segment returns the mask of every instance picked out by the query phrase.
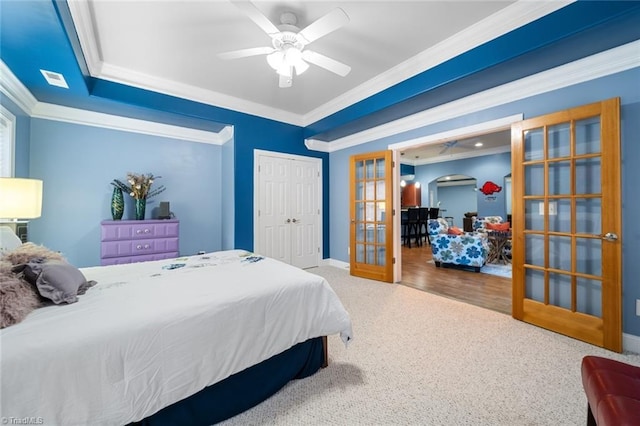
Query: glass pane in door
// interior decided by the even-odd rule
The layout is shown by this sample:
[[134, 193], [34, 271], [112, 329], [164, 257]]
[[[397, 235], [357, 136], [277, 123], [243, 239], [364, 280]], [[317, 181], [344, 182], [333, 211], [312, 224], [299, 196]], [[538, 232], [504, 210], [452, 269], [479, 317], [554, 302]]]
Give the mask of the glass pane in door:
[[602, 211], [600, 198], [576, 198], [576, 233], [597, 234], [601, 234], [601, 217]]
[[570, 127], [569, 123], [561, 123], [561, 124], [548, 127], [548, 154], [547, 158], [551, 159], [555, 158], [566, 157], [570, 156]]
[[532, 129], [526, 131], [524, 137], [524, 161], [540, 160], [544, 158], [544, 129]]
[[600, 121], [598, 117], [594, 117], [577, 121], [575, 126], [576, 138], [576, 155], [580, 155], [596, 153], [600, 153]]
[[582, 159], [576, 160], [575, 170], [576, 178], [576, 194], [596, 194], [601, 192], [601, 184], [600, 179], [601, 171], [600, 160], [599, 156], [594, 158]]
[[577, 305], [576, 310], [579, 312], [595, 316], [600, 318], [602, 315], [601, 303], [602, 297], [602, 288], [601, 281], [582, 278], [578, 276], [577, 281]]

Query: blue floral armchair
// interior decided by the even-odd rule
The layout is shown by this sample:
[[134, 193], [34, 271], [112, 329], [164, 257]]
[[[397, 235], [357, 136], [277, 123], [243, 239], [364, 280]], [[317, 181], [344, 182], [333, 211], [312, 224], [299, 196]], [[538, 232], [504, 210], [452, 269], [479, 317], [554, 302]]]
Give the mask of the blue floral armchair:
[[428, 230], [434, 262], [437, 268], [444, 264], [450, 264], [473, 267], [476, 272], [479, 272], [481, 267], [486, 263], [489, 250], [488, 240], [486, 234], [480, 233], [466, 233], [459, 235], [454, 235], [448, 234], [448, 224], [443, 219], [430, 219], [428, 225]]

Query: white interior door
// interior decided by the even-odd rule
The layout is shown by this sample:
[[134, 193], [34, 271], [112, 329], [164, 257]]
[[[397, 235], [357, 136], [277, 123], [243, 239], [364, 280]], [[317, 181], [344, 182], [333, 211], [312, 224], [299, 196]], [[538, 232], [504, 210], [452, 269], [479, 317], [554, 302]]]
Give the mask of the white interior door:
[[259, 225], [258, 229], [259, 235], [259, 244], [255, 251], [265, 256], [271, 257], [290, 264], [291, 246], [289, 242], [291, 238], [290, 195], [290, 181], [289, 177], [290, 171], [288, 160], [281, 158], [261, 155], [259, 167], [260, 182], [259, 187]]
[[320, 201], [321, 191], [321, 159], [266, 152], [256, 150], [255, 161], [256, 166], [257, 210], [255, 220], [254, 246], [257, 253], [274, 258], [301, 268], [308, 268], [318, 266], [321, 242], [321, 205]]
[[307, 268], [317, 266], [319, 253], [318, 236], [319, 211], [318, 204], [318, 183], [319, 171], [316, 161], [297, 160], [290, 160], [291, 172], [290, 186], [291, 190], [290, 205], [292, 220], [292, 239], [291, 264], [301, 268]]

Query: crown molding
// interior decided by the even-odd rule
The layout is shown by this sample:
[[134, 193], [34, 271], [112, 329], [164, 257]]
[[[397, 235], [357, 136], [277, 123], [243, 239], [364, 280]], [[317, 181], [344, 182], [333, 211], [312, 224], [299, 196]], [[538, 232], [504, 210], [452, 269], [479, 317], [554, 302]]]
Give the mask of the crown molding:
[[[523, 119], [523, 114], [516, 114], [505, 117], [451, 130], [407, 140], [389, 145], [387, 149], [394, 150], [401, 150], [412, 147], [428, 145], [440, 143], [447, 140], [456, 139], [465, 139], [485, 134], [499, 131], [509, 129], [512, 124]], [[409, 163], [416, 165], [414, 161]]]
[[640, 57], [638, 53], [640, 46], [640, 41], [635, 41], [543, 72], [542, 72], [420, 112], [412, 115], [329, 142], [325, 142], [312, 139], [304, 140], [308, 148], [324, 152], [332, 152], [413, 130], [443, 121], [537, 95], [628, 70], [640, 66]]
[[228, 142], [233, 139], [234, 133], [234, 126], [230, 125], [228, 125], [223, 128], [219, 133], [218, 131], [218, 135], [220, 139], [220, 144], [224, 144]]
[[93, 76], [101, 74], [101, 65], [99, 45], [95, 35], [96, 33], [93, 23], [90, 2], [88, 1], [69, 0], [67, 3], [76, 30], [89, 72]]
[[219, 133], [212, 132], [142, 120], [73, 108], [64, 106], [46, 103], [39, 103], [31, 110], [31, 117], [110, 129], [175, 139], [179, 140], [217, 145], [222, 145], [233, 136], [233, 130], [227, 130], [232, 126], [227, 126]]
[[417, 166], [423, 165], [464, 159], [469, 158], [479, 157], [489, 155], [493, 155], [501, 153], [510, 152], [511, 150], [511, 146], [503, 146], [494, 148], [484, 149], [480, 151], [472, 151], [455, 154], [441, 155], [436, 157], [423, 159], [414, 161], [412, 165]]
[[274, 120], [298, 126], [303, 126], [302, 118], [300, 115], [267, 106], [254, 102], [243, 100], [235, 97], [189, 85], [130, 70], [103, 62], [100, 67], [100, 75], [94, 77], [151, 91], [165, 94], [239, 112]]
[[304, 143], [307, 148], [308, 149], [313, 151], [324, 152], [328, 153], [331, 152], [331, 147], [330, 143], [325, 142], [314, 139], [306, 139], [305, 138]]
[[0, 92], [8, 98], [27, 114], [30, 114], [31, 110], [35, 107], [38, 102], [36, 98], [31, 93], [18, 79], [4, 62], [0, 60]]
[[317, 108], [304, 116], [304, 126], [307, 126], [390, 87], [496, 38], [573, 3], [575, 0], [566, 1], [518, 1], [432, 47], [424, 51], [353, 89]]
[[3, 61], [0, 61], [0, 92], [12, 101], [28, 115], [32, 117], [112, 129], [165, 137], [187, 141], [222, 145], [233, 137], [233, 126], [227, 126], [218, 133], [183, 127], [118, 116], [46, 103], [39, 102], [24, 85], [20, 82]]

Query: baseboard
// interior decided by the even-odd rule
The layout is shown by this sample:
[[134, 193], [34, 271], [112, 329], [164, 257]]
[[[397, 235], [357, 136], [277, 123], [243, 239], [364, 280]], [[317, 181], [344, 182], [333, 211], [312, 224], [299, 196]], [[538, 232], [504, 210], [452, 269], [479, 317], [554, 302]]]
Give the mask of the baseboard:
[[341, 261], [329, 258], [325, 258], [327, 259], [322, 259], [320, 263], [321, 266], [331, 266], [342, 269], [350, 269], [350, 264], [346, 262]]
[[623, 333], [623, 352], [630, 352], [640, 354], [640, 336], [633, 335], [625, 333]]

